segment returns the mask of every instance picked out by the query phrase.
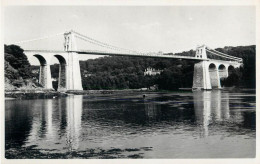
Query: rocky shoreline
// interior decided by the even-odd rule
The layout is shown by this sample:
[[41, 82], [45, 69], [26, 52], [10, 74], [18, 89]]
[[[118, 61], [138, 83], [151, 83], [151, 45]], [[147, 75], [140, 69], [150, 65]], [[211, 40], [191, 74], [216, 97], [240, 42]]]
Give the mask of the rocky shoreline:
[[[169, 91], [155, 90], [157, 91], [151, 90], [147, 90], [145, 91], [141, 89], [134, 89], [114, 90], [72, 90], [61, 92], [53, 90], [48, 90], [40, 89], [31, 90], [27, 89], [21, 90], [22, 89], [18, 90], [6, 90], [5, 93], [5, 98], [6, 100], [15, 99], [41, 99], [54, 98], [65, 97], [69, 95], [99, 95], [116, 94], [126, 92], [140, 92], [144, 93], [149, 92], [175, 92], [173, 91]], [[235, 88], [229, 87], [231, 88], [225, 88], [221, 89], [224, 91], [228, 91], [230, 92], [239, 90], [250, 91], [255, 90], [253, 89], [245, 89]], [[190, 89], [180, 89], [179, 92], [192, 92], [192, 90]]]
[[8, 99], [39, 99], [52, 98], [61, 97], [65, 97], [68, 95], [65, 93], [54, 91], [50, 91], [34, 90], [17, 90], [15, 91], [5, 91], [5, 98]]
[[112, 94], [126, 92], [143, 92], [142, 90], [138, 89], [127, 89], [125, 90], [85, 90], [81, 91], [77, 90], [70, 90], [65, 92], [61, 92], [52, 90], [6, 90], [5, 93], [5, 98], [6, 100], [13, 99], [41, 99], [52, 98], [65, 97], [69, 95], [93, 95], [91, 94], [97, 95]]

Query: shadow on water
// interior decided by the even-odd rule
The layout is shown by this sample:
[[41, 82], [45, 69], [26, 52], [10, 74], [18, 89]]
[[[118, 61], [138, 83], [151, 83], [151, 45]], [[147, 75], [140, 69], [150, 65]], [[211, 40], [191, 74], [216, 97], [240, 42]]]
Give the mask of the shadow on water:
[[[190, 136], [189, 140], [194, 140], [198, 135], [201, 139], [220, 134], [227, 136], [247, 135], [253, 138], [255, 137], [255, 95], [249, 95], [241, 93], [232, 93], [220, 91], [208, 91], [200, 92], [174, 94], [168, 93], [148, 94], [144, 99], [141, 94], [112, 95], [111, 97], [102, 97], [70, 96], [66, 98], [56, 99], [34, 100], [18, 100], [6, 101], [5, 129], [6, 153], [6, 158], [146, 158], [147, 152], [151, 152], [156, 148], [151, 142], [150, 146], [140, 144], [132, 145], [126, 145], [126, 141], [132, 141], [140, 142], [143, 137], [149, 137], [164, 135], [177, 137], [185, 135]], [[114, 145], [110, 143], [116, 143], [119, 145]], [[173, 158], [169, 156], [167, 158]]]

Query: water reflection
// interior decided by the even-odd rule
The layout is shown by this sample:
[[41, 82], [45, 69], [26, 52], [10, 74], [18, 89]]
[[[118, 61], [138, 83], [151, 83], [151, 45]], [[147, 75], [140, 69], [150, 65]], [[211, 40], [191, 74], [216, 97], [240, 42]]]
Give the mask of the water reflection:
[[30, 132], [30, 134], [27, 140], [27, 144], [30, 145], [34, 145], [36, 140], [44, 140], [48, 142], [54, 142], [55, 138], [54, 138], [56, 134], [55, 135], [56, 129], [57, 128], [53, 122], [53, 100], [49, 99], [48, 99], [44, 101], [40, 100], [36, 100], [35, 102], [31, 102], [31, 106], [33, 114], [32, 113], [33, 117], [32, 128]]
[[[82, 105], [82, 96], [78, 96], [72, 97], [72, 96], [65, 99], [49, 99], [42, 101], [42, 100], [32, 103], [33, 113], [33, 119], [32, 128], [30, 132], [29, 136], [27, 140], [27, 146], [38, 144], [41, 148], [45, 149], [52, 145], [57, 143], [66, 134], [65, 141], [66, 139], [66, 144], [65, 148], [70, 151], [77, 149], [79, 145], [79, 141], [81, 132], [81, 127]], [[45, 144], [40, 144], [42, 143], [38, 141], [47, 141]], [[40, 143], [35, 142], [37, 141]]]
[[[64, 153], [75, 151], [81, 151], [90, 148], [98, 148], [122, 146], [128, 142], [138, 143], [139, 147], [147, 146], [148, 147], [156, 143], [148, 138], [152, 136], [158, 136], [158, 140], [168, 134], [166, 138], [170, 140], [183, 141], [183, 139], [196, 142], [196, 138], [207, 139], [214, 135], [237, 136], [243, 134], [254, 136], [255, 124], [255, 106], [250, 107], [247, 105], [256, 103], [253, 97], [236, 94], [217, 90], [215, 91], [205, 91], [188, 93], [172, 94], [154, 94], [148, 95], [146, 99], [137, 99], [138, 95], [133, 94], [119, 99], [99, 98], [100, 97], [87, 98], [83, 96], [69, 96], [65, 98], [55, 99], [33, 100], [20, 100], [6, 101], [6, 148], [16, 148], [32, 146], [40, 150], [53, 150]], [[250, 111], [243, 110], [249, 108], [253, 109]], [[146, 143], [142, 140], [147, 136]], [[122, 149], [129, 148], [124, 146]]]
[[53, 119], [53, 103], [52, 105], [53, 101], [51, 100], [47, 100], [46, 104], [46, 108], [45, 109], [47, 108], [47, 115], [46, 113], [47, 117], [46, 116], [47, 122], [46, 120], [47, 124], [46, 137], [46, 140], [50, 140], [55, 138], [53, 137], [57, 135], [54, 134]]
[[66, 140], [70, 151], [78, 149], [81, 130], [81, 125], [82, 107], [83, 97], [81, 96], [75, 96], [73, 97], [68, 97], [66, 102], [67, 106], [67, 136]]
[[24, 145], [26, 140], [28, 137], [31, 130], [32, 118], [31, 116], [32, 112], [31, 110], [27, 110], [28, 106], [30, 106], [30, 101], [26, 100], [25, 101], [21, 101], [17, 100], [19, 101], [6, 101], [5, 104], [6, 105], [5, 110], [5, 134], [6, 146], [5, 144], [6, 149], [13, 147], [20, 147]]
[[59, 131], [59, 136], [62, 136], [66, 134], [67, 120], [67, 102], [66, 104], [67, 99], [63, 98], [60, 99], [59, 98], [57, 102], [56, 100], [56, 107], [58, 110], [58, 114], [59, 112], [58, 116], [59, 124], [59, 128], [57, 129], [59, 129], [58, 133]]
[[210, 124], [229, 119], [230, 115], [229, 108], [229, 94], [227, 93], [223, 93], [219, 90], [214, 90], [216, 91], [207, 91], [199, 92], [201, 91], [195, 92], [193, 92], [195, 116], [198, 124], [202, 125], [203, 129], [203, 136], [206, 137], [209, 135], [209, 126]]
[[208, 136], [208, 127], [211, 115], [211, 97], [210, 92], [194, 92], [194, 105], [196, 121], [202, 125], [204, 130], [204, 136]]
[[148, 120], [148, 122], [151, 121], [160, 121], [161, 119], [161, 105], [159, 104], [157, 104], [153, 102], [147, 102], [149, 103], [144, 103], [145, 105], [145, 112], [146, 120]]

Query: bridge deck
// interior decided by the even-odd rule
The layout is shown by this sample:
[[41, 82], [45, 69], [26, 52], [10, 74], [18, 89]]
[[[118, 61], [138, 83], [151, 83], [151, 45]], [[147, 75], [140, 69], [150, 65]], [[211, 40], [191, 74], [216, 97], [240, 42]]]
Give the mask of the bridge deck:
[[168, 55], [166, 55], [151, 54], [131, 53], [113, 53], [109, 52], [95, 51], [62, 51], [44, 50], [23, 50], [26, 52], [34, 52], [41, 53], [39, 52], [46, 53], [59, 53], [74, 52], [80, 54], [98, 55], [102, 55], [117, 56], [127, 56], [140, 57], [144, 57], [161, 58], [166, 58], [179, 59], [194, 60], [199, 61], [208, 60], [210, 59], [204, 59], [198, 58], [187, 56]]
[[103, 52], [87, 51], [77, 51], [77, 53], [82, 54], [86, 54], [101, 55], [118, 56], [124, 56], [141, 57], [145, 57], [160, 58], [164, 58], [179, 59], [194, 60], [201, 61], [206, 60], [208, 59], [203, 59], [187, 56], [168, 55], [151, 54], [134, 53], [111, 53]]
[[102, 55], [117, 56], [126, 56], [139, 57], [143, 57], [160, 58], [178, 59], [192, 60], [195, 61], [211, 61], [222, 62], [235, 63], [239, 63], [235, 61], [215, 60], [217, 59], [206, 59], [198, 58], [187, 56], [171, 55], [167, 55], [151, 54], [147, 54], [135, 53], [137, 54], [131, 53], [113, 53], [109, 52], [95, 51], [63, 51], [45, 50], [25, 50], [25, 52], [35, 52], [40, 53], [38, 52], [47, 53], [61, 53], [74, 52], [80, 54], [98, 55]]

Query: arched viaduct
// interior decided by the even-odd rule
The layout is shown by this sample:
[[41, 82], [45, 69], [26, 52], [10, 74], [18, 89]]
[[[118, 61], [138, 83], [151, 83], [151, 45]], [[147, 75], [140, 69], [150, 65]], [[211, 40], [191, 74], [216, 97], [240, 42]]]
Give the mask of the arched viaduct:
[[[154, 54], [130, 53], [115, 53], [98, 51], [78, 51], [75, 41], [75, 37], [83, 38], [85, 40], [90, 39], [83, 35], [73, 31], [69, 32], [64, 34], [65, 41], [64, 46], [64, 51], [58, 51], [36, 50], [25, 50], [24, 52], [28, 58], [35, 57], [40, 61], [40, 67], [39, 82], [44, 88], [49, 89], [53, 89], [52, 83], [50, 66], [52, 58], [57, 58], [60, 64], [59, 71], [59, 78], [58, 89], [59, 91], [76, 90], [83, 90], [78, 56], [78, 53], [83, 54], [115, 55], [122, 56], [137, 56], [146, 57], [169, 58], [191, 60], [198, 61], [194, 66], [193, 84], [192, 89], [204, 89], [221, 88], [220, 79], [224, 78], [229, 76], [229, 71], [242, 65], [242, 59], [222, 53], [212, 49], [210, 49], [204, 45], [197, 47], [195, 57], [185, 56], [170, 55], [158, 54]], [[206, 56], [208, 52], [213, 54], [219, 56], [229, 59], [229, 61], [223, 60], [218, 60], [210, 59]], [[99, 44], [103, 43], [92, 39], [91, 38], [91, 42], [95, 41]], [[107, 44], [102, 45], [107, 47]]]
[[51, 64], [51, 60], [53, 60], [53, 58], [57, 58], [59, 62], [59, 70], [58, 91], [77, 90], [83, 90], [82, 86], [80, 70], [79, 62], [77, 53], [73, 53], [73, 52], [70, 53], [61, 51], [59, 52], [37, 51], [25, 51], [25, 55], [26, 54], [28, 58], [36, 57], [39, 61], [40, 65], [39, 78], [39, 83], [46, 89], [53, 89], [52, 82], [50, 66]]
[[[53, 89], [52, 82], [50, 66], [52, 58], [57, 58], [59, 62], [59, 70], [58, 91], [77, 90], [83, 90], [82, 86], [80, 70], [79, 61], [77, 55], [77, 53], [59, 52], [34, 51], [33, 51], [26, 51], [26, 55], [30, 58], [34, 57], [38, 59], [40, 64], [39, 79], [39, 83], [46, 89]], [[240, 67], [241, 63], [232, 62], [228, 61], [211, 60], [207, 61], [202, 61], [194, 65], [193, 84], [192, 89], [208, 89], [221, 88], [220, 80], [229, 76], [233, 69]]]

